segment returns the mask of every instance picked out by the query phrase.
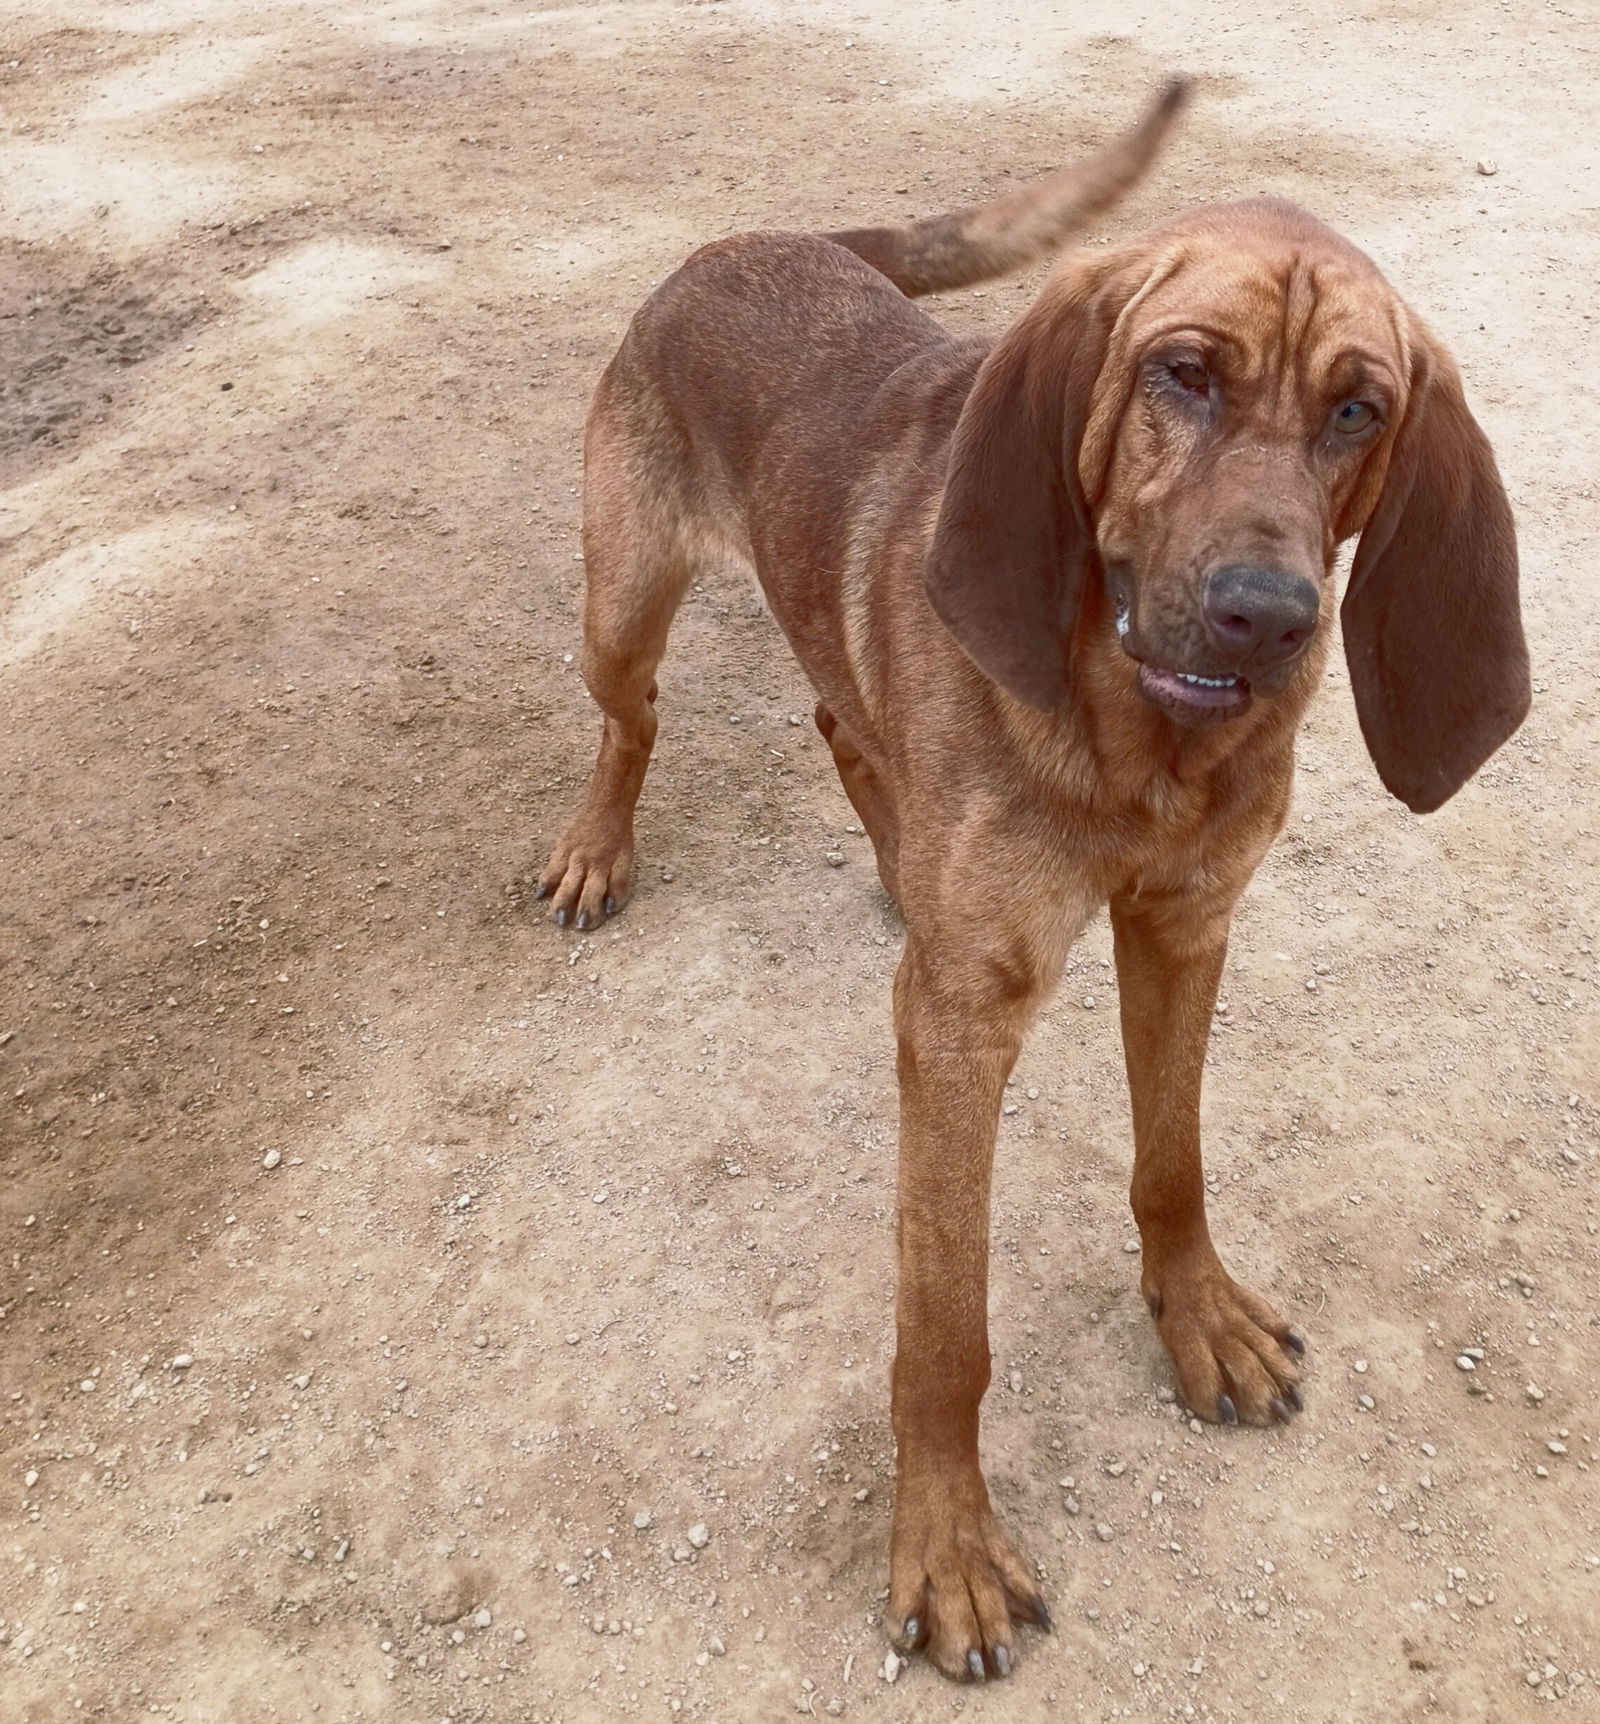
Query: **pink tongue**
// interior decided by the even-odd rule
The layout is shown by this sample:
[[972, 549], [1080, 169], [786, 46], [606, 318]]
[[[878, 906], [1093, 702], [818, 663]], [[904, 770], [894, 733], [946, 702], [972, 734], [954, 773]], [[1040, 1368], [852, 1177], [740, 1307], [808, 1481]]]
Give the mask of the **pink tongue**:
[[1221, 708], [1238, 704], [1244, 691], [1236, 679], [1220, 687], [1201, 686], [1184, 680], [1175, 673], [1142, 664], [1139, 673], [1140, 679], [1150, 691], [1157, 691], [1166, 697], [1196, 708]]

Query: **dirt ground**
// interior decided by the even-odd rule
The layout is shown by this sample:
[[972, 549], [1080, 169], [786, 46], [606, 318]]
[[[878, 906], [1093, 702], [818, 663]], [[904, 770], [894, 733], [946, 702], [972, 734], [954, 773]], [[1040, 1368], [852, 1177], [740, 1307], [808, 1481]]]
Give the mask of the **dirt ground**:
[[[0, 975], [0, 1711], [22, 1724], [72, 1719], [501, 1721], [859, 1719], [1514, 1720], [1600, 1710], [1600, 1001], [1596, 997], [1598, 668], [1596, 38], [1584, 0], [1357, 0], [1355, 7], [855, 0], [523, 4], [521, 0], [12, 0], [0, 42], [0, 680], [6, 710]], [[577, 675], [579, 431], [587, 393], [639, 297], [696, 243], [747, 226], [817, 227], [944, 208], [1047, 170], [1110, 133], [1171, 68], [1203, 80], [1182, 138], [1109, 234], [1191, 201], [1269, 191], [1299, 199], [1364, 244], [1457, 351], [1518, 509], [1539, 697], [1526, 728], [1455, 803], [1422, 821], [1387, 800], [1364, 756], [1340, 672], [1306, 732], [1294, 814], [1238, 918], [1206, 1103], [1215, 1231], [1229, 1261], [1310, 1335], [1309, 1408], [1287, 1431], [1191, 1429], [1138, 1296], [1125, 1191], [1130, 1137], [1104, 925], [1090, 930], [1017, 1072], [998, 1157], [986, 1459], [997, 1505], [1044, 1572], [1057, 1623], [1002, 1690], [958, 1691], [919, 1663], [884, 1678], [894, 1092], [887, 994], [900, 936], [775, 629], [737, 571], [705, 571], [663, 670], [663, 738], [641, 810], [640, 890], [621, 920], [587, 939], [541, 919], [527, 884], [578, 795], [599, 727]], [[935, 311], [963, 328], [1002, 324], [1037, 281], [947, 299]]]

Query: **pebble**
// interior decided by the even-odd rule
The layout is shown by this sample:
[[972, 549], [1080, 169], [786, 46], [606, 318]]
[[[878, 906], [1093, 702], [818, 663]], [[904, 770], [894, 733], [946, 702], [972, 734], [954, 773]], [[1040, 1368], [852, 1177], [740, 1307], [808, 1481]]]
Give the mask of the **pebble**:
[[1457, 1357], [1455, 1362], [1459, 1370], [1470, 1373], [1476, 1370], [1475, 1361], [1465, 1353]]
[[513, 1630], [512, 1638], [515, 1644], [522, 1644], [526, 1642], [527, 1636], [526, 1631], [520, 1627]]
[[479, 1629], [486, 1629], [491, 1626], [493, 1620], [491, 1611], [487, 1608], [481, 1608], [474, 1613], [472, 1619], [473, 1625]]
[[903, 1662], [892, 1648], [886, 1654], [882, 1668], [882, 1676], [885, 1681], [892, 1684], [896, 1681], [900, 1673]]
[[688, 1529], [687, 1536], [688, 1543], [696, 1550], [702, 1550], [709, 1544], [710, 1536], [707, 1526], [703, 1523], [697, 1523]]
[[26, 1488], [32, 1488], [38, 1481], [40, 1476], [37, 1470], [30, 1469], [24, 1476], [24, 1483]]
[[840, 868], [845, 864], [846, 858], [842, 852], [835, 850], [831, 850], [825, 853], [824, 859], [829, 867]]
[[274, 1169], [280, 1165], [282, 1160], [281, 1152], [275, 1148], [265, 1153], [262, 1160], [263, 1167], [268, 1170]]
[[1124, 1253], [1129, 1255], [1138, 1254], [1141, 1249], [1140, 1241], [1136, 1239], [1126, 1240], [1123, 1246]]
[[650, 1512], [641, 1510], [634, 1515], [633, 1522], [635, 1529], [642, 1531], [648, 1529], [652, 1524], [653, 1518]]
[[1114, 1529], [1109, 1523], [1097, 1522], [1094, 1529], [1096, 1536], [1101, 1542], [1108, 1543], [1112, 1542], [1116, 1535]]
[[1498, 173], [1497, 163], [1491, 159], [1486, 158], [1477, 160], [1476, 171], [1482, 177], [1493, 177]]
[[194, 1363], [194, 1355], [186, 1353], [181, 1353], [174, 1356], [171, 1361], [171, 1369], [182, 1370], [190, 1368]]
[[1356, 1359], [1353, 1364], [1353, 1370], [1359, 1374], [1365, 1374], [1369, 1368], [1369, 1362], [1365, 1359]]
[[1524, 1392], [1528, 1400], [1537, 1405], [1545, 1399], [1545, 1391], [1533, 1384], [1526, 1385]]

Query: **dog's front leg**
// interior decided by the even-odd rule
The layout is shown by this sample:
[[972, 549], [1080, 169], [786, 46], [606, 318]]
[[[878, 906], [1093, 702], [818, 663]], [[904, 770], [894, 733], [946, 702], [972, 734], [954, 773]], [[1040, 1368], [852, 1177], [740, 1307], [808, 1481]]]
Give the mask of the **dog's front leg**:
[[979, 1461], [979, 1409], [991, 1375], [987, 1330], [987, 1273], [991, 1166], [1002, 1094], [1036, 998], [1031, 978], [1008, 977], [1003, 965], [933, 960], [912, 934], [894, 984], [900, 1099], [897, 1343], [893, 1374], [893, 1424], [898, 1449], [887, 1629], [902, 1648], [920, 1647], [944, 1674], [964, 1681], [1009, 1673], [1014, 1655], [1016, 1619], [1049, 1625], [1031, 1565], [1000, 1530], [992, 1513]]
[[1192, 1410], [1211, 1421], [1261, 1423], [1287, 1418], [1300, 1404], [1294, 1356], [1304, 1350], [1298, 1336], [1264, 1300], [1232, 1280], [1216, 1253], [1207, 1225], [1200, 1137], [1200, 1099], [1203, 1066], [1225, 953], [1233, 899], [1165, 894], [1114, 899], [1111, 906], [1124, 1044], [1135, 1132], [1135, 1161], [1130, 1198], [1142, 1241], [1142, 1291], [1177, 1370], [1180, 1392]]

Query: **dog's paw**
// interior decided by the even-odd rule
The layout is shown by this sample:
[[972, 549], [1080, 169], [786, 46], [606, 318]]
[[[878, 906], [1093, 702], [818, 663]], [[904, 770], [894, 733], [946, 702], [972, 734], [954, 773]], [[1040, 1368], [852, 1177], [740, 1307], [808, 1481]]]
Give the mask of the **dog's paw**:
[[890, 1638], [900, 1652], [921, 1651], [944, 1675], [964, 1683], [1009, 1675], [1016, 1659], [1017, 1624], [1030, 1623], [1049, 1630], [1051, 1623], [1031, 1565], [995, 1522], [980, 1473], [974, 1467], [970, 1472], [938, 1473], [898, 1485], [892, 1534], [890, 1597], [884, 1620]]
[[1287, 1422], [1303, 1406], [1297, 1361], [1305, 1352], [1304, 1340], [1264, 1300], [1232, 1280], [1213, 1253], [1159, 1265], [1146, 1261], [1143, 1290], [1159, 1332], [1176, 1368], [1180, 1398], [1200, 1418], [1219, 1423], [1262, 1425]]
[[590, 819], [579, 816], [555, 848], [539, 878], [534, 897], [550, 901], [553, 920], [560, 926], [586, 931], [598, 927], [624, 904], [631, 882], [633, 854], [631, 823]]

